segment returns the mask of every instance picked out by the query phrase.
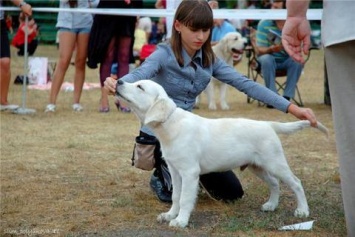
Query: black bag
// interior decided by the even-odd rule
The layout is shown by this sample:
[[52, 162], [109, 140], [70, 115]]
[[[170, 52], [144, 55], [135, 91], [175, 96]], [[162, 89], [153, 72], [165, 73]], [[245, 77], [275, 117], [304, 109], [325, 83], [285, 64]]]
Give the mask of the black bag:
[[[17, 75], [14, 81], [14, 84], [23, 84], [24, 82], [24, 77], [26, 76], [22, 75]], [[26, 80], [26, 84], [29, 85], [29, 79], [27, 75]]]

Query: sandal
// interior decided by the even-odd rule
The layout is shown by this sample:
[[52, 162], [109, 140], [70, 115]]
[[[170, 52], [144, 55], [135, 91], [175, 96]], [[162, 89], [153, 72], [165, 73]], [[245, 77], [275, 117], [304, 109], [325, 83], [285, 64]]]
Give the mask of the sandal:
[[130, 108], [121, 106], [120, 105], [119, 109], [121, 112], [126, 113], [130, 113], [131, 112]]
[[100, 113], [108, 113], [110, 110], [110, 108], [108, 107], [100, 107], [99, 110]]

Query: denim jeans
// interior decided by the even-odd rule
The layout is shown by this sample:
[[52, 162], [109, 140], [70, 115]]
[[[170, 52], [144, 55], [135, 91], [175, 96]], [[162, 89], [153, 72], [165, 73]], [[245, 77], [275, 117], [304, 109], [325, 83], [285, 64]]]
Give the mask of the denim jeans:
[[300, 76], [303, 69], [303, 64], [298, 63], [294, 61], [291, 57], [282, 62], [276, 62], [275, 58], [270, 54], [266, 54], [259, 57], [258, 58], [261, 68], [261, 73], [265, 82], [265, 86], [276, 93], [277, 93], [277, 90], [275, 82], [275, 75], [276, 70], [287, 70], [287, 75], [286, 84], [283, 96], [291, 98], [294, 98], [296, 86]]

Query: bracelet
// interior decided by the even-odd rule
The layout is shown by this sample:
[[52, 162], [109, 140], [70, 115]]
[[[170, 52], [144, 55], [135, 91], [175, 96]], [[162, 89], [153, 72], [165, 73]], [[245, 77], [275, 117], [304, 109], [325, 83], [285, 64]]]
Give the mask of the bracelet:
[[27, 4], [27, 3], [23, 1], [24, 2], [21, 2], [18, 6], [19, 8], [23, 8], [21, 7]]

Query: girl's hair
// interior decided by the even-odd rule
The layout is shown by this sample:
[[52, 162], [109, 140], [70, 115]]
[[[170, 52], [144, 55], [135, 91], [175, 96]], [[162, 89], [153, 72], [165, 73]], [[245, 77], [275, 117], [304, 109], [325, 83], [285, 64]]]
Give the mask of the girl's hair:
[[70, 0], [68, 1], [70, 8], [76, 8], [78, 4], [77, 0]]
[[[183, 0], [178, 7], [175, 14], [174, 21], [178, 20], [182, 24], [192, 29], [198, 30], [200, 29], [207, 30], [209, 29], [212, 33], [213, 23], [213, 14], [212, 10], [206, 0]], [[184, 65], [184, 61], [182, 55], [182, 43], [180, 34], [177, 31], [174, 26], [172, 29], [172, 36], [170, 41], [172, 46], [173, 51], [178, 62], [180, 66]], [[215, 61], [215, 56], [212, 50], [211, 43], [211, 32], [208, 39], [203, 45], [202, 48], [203, 66], [206, 67], [211, 65]]]

